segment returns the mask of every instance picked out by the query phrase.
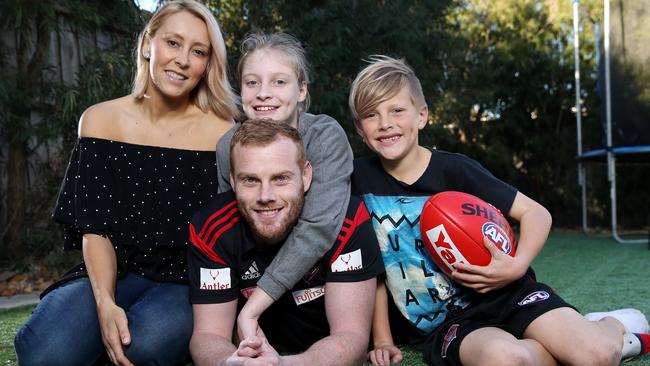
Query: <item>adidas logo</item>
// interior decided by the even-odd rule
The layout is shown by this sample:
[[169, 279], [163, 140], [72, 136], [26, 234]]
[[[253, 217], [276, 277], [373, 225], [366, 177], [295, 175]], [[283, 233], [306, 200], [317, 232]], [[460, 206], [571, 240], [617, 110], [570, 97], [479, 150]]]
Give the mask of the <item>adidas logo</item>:
[[246, 272], [242, 275], [242, 280], [250, 280], [255, 279], [260, 277], [260, 273], [257, 266], [256, 262], [254, 261]]

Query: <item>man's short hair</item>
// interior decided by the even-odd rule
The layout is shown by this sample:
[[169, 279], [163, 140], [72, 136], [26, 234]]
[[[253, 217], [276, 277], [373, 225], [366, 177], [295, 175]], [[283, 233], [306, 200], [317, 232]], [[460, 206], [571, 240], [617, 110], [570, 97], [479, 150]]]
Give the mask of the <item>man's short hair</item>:
[[380, 103], [391, 98], [400, 92], [403, 87], [408, 87], [412, 103], [418, 108], [425, 105], [425, 100], [422, 90], [421, 84], [414, 71], [404, 60], [392, 58], [384, 55], [374, 55], [368, 58], [369, 64], [356, 77], [352, 84], [349, 99], [349, 104], [353, 117], [355, 123], [359, 123], [364, 116], [371, 111], [377, 108]]
[[295, 143], [298, 151], [297, 161], [302, 169], [306, 160], [304, 149], [304, 145], [300, 134], [297, 129], [284, 122], [276, 121], [271, 119], [264, 118], [260, 119], [249, 119], [243, 122], [240, 127], [234, 134], [230, 144], [230, 171], [234, 172], [233, 159], [233, 151], [235, 146], [239, 145], [243, 147], [252, 146], [265, 147], [276, 141], [282, 137], [288, 138]]

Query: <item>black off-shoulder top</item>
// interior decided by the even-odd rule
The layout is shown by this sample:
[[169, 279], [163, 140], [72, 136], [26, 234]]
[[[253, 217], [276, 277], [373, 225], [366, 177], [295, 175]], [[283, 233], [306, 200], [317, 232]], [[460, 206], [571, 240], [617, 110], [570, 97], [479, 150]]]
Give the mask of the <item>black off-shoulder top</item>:
[[[186, 253], [188, 242], [188, 224], [193, 214], [217, 193], [217, 172], [214, 151], [198, 151], [134, 144], [95, 138], [82, 137], [76, 142], [53, 213], [53, 219], [64, 225], [64, 250], [81, 249], [82, 235], [88, 233], [100, 235], [110, 240], [116, 252], [118, 267], [118, 278], [128, 272], [138, 274], [157, 281], [187, 283]], [[42, 295], [64, 282], [87, 275], [85, 267], [82, 262], [66, 273], [63, 278], [48, 289]]]

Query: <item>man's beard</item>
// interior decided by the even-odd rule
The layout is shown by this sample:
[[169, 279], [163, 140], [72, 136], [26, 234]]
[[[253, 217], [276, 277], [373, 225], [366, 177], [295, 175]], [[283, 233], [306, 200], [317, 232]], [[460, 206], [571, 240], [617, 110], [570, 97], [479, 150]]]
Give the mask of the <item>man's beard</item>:
[[[289, 202], [290, 207], [289, 212], [281, 216], [281, 222], [275, 222], [271, 225], [263, 225], [256, 221], [249, 215], [247, 210], [239, 210], [246, 222], [247, 222], [258, 245], [265, 246], [277, 244], [283, 242], [291, 232], [295, 226], [297, 221], [301, 214], [304, 203], [304, 195], [300, 194], [299, 196]], [[283, 210], [287, 210], [286, 206]]]

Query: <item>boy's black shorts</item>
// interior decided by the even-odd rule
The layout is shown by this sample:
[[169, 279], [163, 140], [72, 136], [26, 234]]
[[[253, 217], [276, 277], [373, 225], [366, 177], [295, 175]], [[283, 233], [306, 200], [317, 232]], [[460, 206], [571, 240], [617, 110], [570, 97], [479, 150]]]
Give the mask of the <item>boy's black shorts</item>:
[[449, 314], [447, 320], [431, 334], [425, 343], [423, 358], [430, 364], [439, 365], [461, 366], [459, 350], [462, 340], [470, 333], [475, 330], [486, 327], [496, 327], [504, 330], [518, 338], [522, 337], [525, 330], [531, 322], [543, 314], [555, 309], [565, 307], [573, 308], [554, 292], [551, 288], [544, 284], [536, 282], [533, 278], [527, 275], [513, 284], [501, 289], [483, 295], [477, 294], [472, 300], [472, 305], [465, 309]]

